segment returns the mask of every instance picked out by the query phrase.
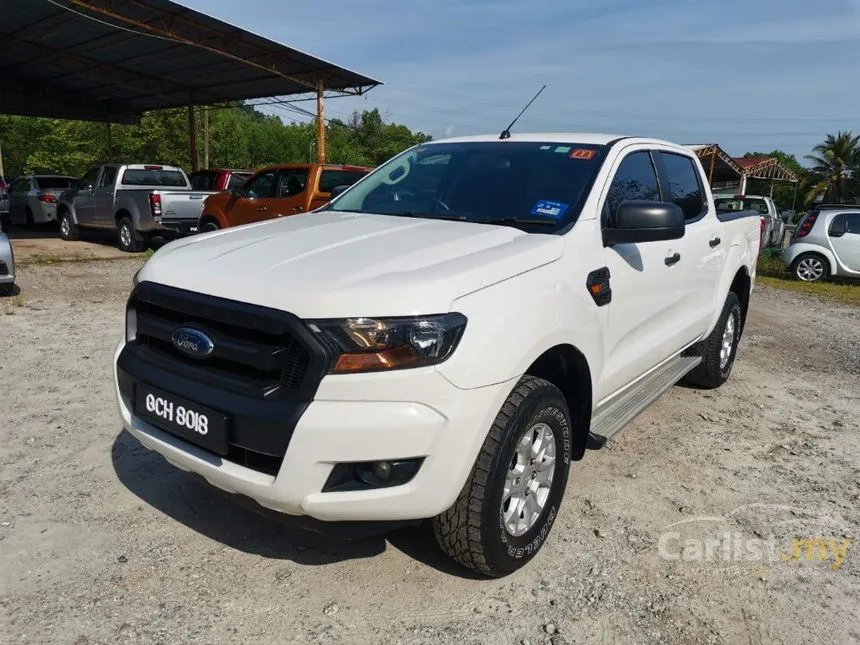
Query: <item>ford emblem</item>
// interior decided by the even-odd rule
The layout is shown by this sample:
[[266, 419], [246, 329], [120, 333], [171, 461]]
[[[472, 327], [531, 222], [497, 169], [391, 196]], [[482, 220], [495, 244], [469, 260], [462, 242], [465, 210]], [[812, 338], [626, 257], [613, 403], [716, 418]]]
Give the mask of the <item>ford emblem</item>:
[[172, 334], [171, 339], [175, 347], [184, 354], [192, 358], [201, 359], [210, 355], [214, 349], [214, 344], [210, 337], [201, 331], [188, 327], [176, 328]]

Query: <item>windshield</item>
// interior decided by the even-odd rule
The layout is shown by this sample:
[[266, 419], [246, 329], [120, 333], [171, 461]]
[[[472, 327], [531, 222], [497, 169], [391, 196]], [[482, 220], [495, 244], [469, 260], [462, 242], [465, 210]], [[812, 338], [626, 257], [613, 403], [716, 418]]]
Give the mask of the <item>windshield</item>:
[[768, 214], [768, 207], [766, 201], [762, 198], [748, 198], [731, 197], [727, 198], [715, 198], [715, 208], [719, 211], [732, 211], [753, 210], [763, 214]]
[[153, 186], [187, 187], [185, 176], [181, 171], [158, 168], [148, 169], [128, 169], [124, 172], [121, 184], [126, 185]]
[[576, 219], [603, 159], [605, 150], [604, 146], [534, 142], [506, 141], [424, 144], [413, 148], [389, 161], [331, 203], [330, 210], [511, 225], [538, 232], [550, 232], [564, 227]]
[[72, 186], [78, 180], [68, 177], [37, 177], [36, 179], [39, 189], [46, 190], [65, 190], [71, 188]]

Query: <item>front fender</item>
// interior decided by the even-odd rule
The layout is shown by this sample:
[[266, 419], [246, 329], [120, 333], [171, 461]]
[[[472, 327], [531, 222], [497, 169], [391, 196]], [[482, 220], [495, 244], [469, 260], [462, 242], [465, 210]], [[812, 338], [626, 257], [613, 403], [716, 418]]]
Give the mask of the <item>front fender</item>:
[[[586, 275], [563, 278], [563, 267], [572, 268], [569, 264], [557, 261], [456, 299], [450, 309], [463, 313], [468, 319], [466, 330], [457, 349], [449, 360], [439, 366], [439, 372], [453, 384], [461, 389], [471, 389], [505, 382], [522, 375], [541, 354], [558, 345], [572, 345], [582, 353], [588, 363], [592, 379], [592, 393], [597, 391], [594, 381], [602, 371], [602, 332], [596, 306], [585, 288]], [[572, 290], [575, 284], [583, 285], [581, 291]]]

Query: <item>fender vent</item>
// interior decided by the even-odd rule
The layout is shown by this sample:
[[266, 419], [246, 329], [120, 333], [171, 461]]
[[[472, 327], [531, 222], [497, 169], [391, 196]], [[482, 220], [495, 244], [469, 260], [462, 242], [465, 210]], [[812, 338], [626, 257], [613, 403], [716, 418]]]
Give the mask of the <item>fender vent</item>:
[[610, 286], [610, 273], [608, 267], [603, 267], [593, 271], [587, 276], [586, 286], [589, 292], [597, 306], [603, 306], [611, 302], [612, 294]]

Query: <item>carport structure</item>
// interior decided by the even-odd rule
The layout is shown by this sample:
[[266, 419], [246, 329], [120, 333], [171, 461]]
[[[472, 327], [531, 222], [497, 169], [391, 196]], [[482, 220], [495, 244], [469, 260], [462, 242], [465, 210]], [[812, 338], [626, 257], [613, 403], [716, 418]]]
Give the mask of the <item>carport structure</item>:
[[770, 193], [772, 198], [774, 182], [791, 182], [797, 184], [799, 179], [795, 172], [786, 166], [775, 157], [732, 157], [717, 144], [688, 144], [687, 147], [694, 151], [701, 161], [709, 180], [712, 189], [731, 188], [737, 187], [739, 194], [745, 194], [748, 180], [753, 179], [770, 180], [771, 184]]
[[[324, 98], [340, 95], [360, 95], [381, 83], [375, 80], [285, 46], [167, 0], [0, 0], [0, 113], [121, 123], [137, 123], [144, 111], [188, 107], [192, 169], [198, 168], [196, 106], [227, 106], [239, 101], [275, 97], [270, 103], [286, 105], [297, 112], [317, 119], [318, 159], [325, 162]], [[292, 101], [316, 98], [316, 113], [294, 106]]]

